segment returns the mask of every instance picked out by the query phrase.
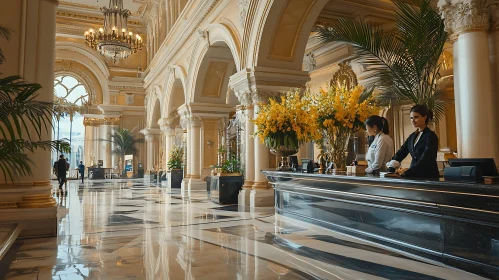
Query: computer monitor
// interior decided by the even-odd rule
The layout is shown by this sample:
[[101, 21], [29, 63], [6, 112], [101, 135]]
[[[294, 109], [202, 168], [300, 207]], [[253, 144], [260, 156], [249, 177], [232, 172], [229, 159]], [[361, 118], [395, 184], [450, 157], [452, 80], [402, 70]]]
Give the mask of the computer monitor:
[[289, 163], [290, 167], [298, 169], [300, 169], [298, 161], [298, 157], [296, 156], [289, 156]]
[[495, 162], [493, 158], [454, 158], [448, 160], [451, 167], [473, 166], [479, 168], [482, 174], [482, 176], [499, 176], [499, 175]]

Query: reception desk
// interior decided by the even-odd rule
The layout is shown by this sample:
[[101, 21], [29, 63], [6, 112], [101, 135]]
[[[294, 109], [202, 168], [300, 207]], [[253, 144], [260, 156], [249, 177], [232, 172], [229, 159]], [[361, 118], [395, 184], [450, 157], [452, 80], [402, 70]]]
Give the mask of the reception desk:
[[499, 186], [460, 182], [448, 182], [433, 180], [417, 180], [360, 176], [323, 175], [271, 171], [263, 171], [275, 189], [275, 211], [282, 215], [302, 220], [340, 232], [428, 258], [493, 279], [499, 279]]

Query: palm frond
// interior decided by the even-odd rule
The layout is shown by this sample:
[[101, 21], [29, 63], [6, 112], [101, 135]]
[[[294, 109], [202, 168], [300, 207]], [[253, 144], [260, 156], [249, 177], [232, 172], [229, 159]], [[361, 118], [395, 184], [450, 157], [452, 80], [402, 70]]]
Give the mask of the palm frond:
[[97, 139], [101, 141], [110, 142], [114, 144], [114, 148], [111, 152], [119, 156], [123, 159], [125, 155], [131, 154], [135, 155], [138, 151], [136, 144], [144, 142], [144, 139], [137, 139], [133, 136], [133, 132], [135, 128], [131, 130], [125, 128], [115, 127], [109, 135], [108, 139]]
[[430, 0], [411, 1], [411, 3], [405, 0], [392, 0], [397, 9], [397, 27], [395, 31], [385, 30], [362, 19], [358, 20], [341, 18], [335, 26], [323, 25], [318, 28], [318, 36], [322, 42], [342, 42], [353, 46], [356, 52], [356, 61], [364, 66], [369, 75], [377, 78], [378, 90], [388, 97], [380, 99], [387, 101], [408, 100], [416, 104], [426, 104], [434, 111], [437, 119], [443, 116], [440, 95], [436, 94], [436, 82], [439, 77], [440, 64], [439, 60], [448, 36], [444, 29], [444, 22], [431, 5]]
[[[1, 26], [0, 27], [0, 37], [1, 37], [7, 40], [10, 40], [11, 36], [11, 30], [5, 27]], [[4, 60], [5, 62], [5, 57], [3, 53], [3, 51], [0, 46], [0, 64], [3, 64]]]
[[0, 170], [4, 173], [5, 180], [9, 179], [13, 181], [23, 176], [31, 175], [33, 162], [26, 154], [27, 151], [33, 152], [38, 149], [67, 152], [70, 152], [70, 148], [69, 143], [62, 141], [43, 141], [39, 140], [42, 136], [44, 132], [52, 128], [53, 103], [36, 100], [37, 92], [41, 87], [39, 84], [27, 83], [18, 76], [8, 76], [10, 77], [0, 78]]

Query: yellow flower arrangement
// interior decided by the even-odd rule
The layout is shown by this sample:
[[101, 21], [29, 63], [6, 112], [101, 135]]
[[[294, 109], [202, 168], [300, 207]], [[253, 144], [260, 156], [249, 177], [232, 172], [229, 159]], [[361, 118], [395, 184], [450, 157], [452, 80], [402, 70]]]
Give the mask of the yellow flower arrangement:
[[336, 169], [341, 170], [346, 168], [346, 150], [351, 133], [353, 133], [364, 127], [364, 123], [366, 119], [377, 111], [374, 98], [371, 91], [365, 92], [363, 86], [357, 86], [350, 90], [345, 87], [330, 86], [325, 90], [321, 88], [318, 94], [311, 95], [312, 101], [317, 111], [317, 125], [320, 130], [325, 143], [331, 151], [330, 153]]
[[292, 147], [297, 149], [300, 142], [307, 142], [316, 140], [321, 138], [316, 120], [317, 118], [317, 110], [315, 106], [311, 106], [311, 100], [308, 98], [302, 98], [298, 89], [287, 93], [278, 100], [271, 98], [268, 104], [262, 104], [257, 116], [253, 121], [257, 127], [255, 134], [260, 138], [261, 142], [266, 144], [270, 148], [274, 148], [280, 146]]
[[326, 90], [320, 88], [320, 92], [312, 97], [314, 99], [313, 103], [317, 106], [318, 124], [321, 129], [343, 128], [348, 129], [354, 132], [364, 127], [364, 121], [371, 115], [377, 111], [375, 104], [373, 95], [369, 93], [363, 95], [364, 89], [362, 86], [357, 86], [350, 90], [345, 87], [339, 87], [331, 86]]

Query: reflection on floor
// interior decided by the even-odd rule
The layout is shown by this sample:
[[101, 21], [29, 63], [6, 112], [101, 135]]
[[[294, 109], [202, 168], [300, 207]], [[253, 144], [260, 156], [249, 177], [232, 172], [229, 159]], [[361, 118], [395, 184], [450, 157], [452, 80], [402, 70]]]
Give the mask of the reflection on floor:
[[59, 237], [27, 240], [18, 245], [6, 279], [219, 279], [484, 279], [474, 275], [396, 252], [340, 234], [301, 222], [276, 215], [273, 208], [263, 208], [253, 211], [232, 206], [220, 206], [209, 201], [205, 192], [195, 193], [191, 199], [182, 198], [179, 192], [151, 185], [144, 185], [142, 181], [90, 181], [82, 185], [75, 182], [68, 183], [68, 194], [54, 194], [59, 203]]

